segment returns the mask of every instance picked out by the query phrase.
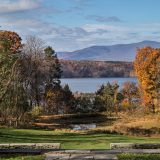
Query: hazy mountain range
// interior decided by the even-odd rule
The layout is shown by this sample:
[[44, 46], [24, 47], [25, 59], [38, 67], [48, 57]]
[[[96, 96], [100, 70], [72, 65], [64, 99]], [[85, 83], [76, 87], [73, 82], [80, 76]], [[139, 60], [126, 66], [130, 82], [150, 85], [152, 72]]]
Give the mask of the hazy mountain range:
[[133, 61], [135, 58], [137, 48], [141, 48], [146, 46], [150, 46], [156, 48], [160, 48], [160, 42], [152, 41], [142, 41], [142, 42], [127, 44], [121, 44], [105, 46], [93, 46], [79, 50], [78, 50], [71, 52], [59, 52], [57, 53], [59, 58], [61, 59], [70, 60], [86, 60], [111, 61]]

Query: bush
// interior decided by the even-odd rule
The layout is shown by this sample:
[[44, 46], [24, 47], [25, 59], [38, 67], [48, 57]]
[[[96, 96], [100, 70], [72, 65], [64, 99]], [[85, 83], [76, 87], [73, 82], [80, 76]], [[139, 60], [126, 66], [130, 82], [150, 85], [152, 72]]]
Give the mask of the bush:
[[37, 117], [41, 115], [42, 115], [43, 111], [43, 108], [40, 106], [37, 106], [33, 107], [30, 113], [32, 117]]
[[160, 154], [121, 154], [119, 155], [118, 156], [118, 160], [160, 160]]

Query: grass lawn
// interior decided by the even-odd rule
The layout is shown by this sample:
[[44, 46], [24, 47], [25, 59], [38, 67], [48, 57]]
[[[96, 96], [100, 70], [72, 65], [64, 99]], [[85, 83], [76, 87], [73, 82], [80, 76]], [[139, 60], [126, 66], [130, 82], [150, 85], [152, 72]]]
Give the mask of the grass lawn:
[[44, 160], [45, 157], [41, 155], [31, 155], [33, 156], [29, 155], [0, 155], [0, 159], [3, 160]]
[[122, 135], [110, 134], [99, 134], [71, 133], [67, 133], [63, 131], [55, 132], [57, 131], [38, 130], [24, 129], [10, 129], [0, 128], [0, 143], [32, 143], [49, 142], [49, 143], [53, 142], [57, 142], [61, 143], [61, 149], [108, 149], [110, 144], [111, 143], [115, 142], [119, 142], [148, 143], [154, 143], [160, 142], [160, 138], [137, 137], [126, 136]]
[[160, 154], [120, 154], [122, 155], [118, 155], [118, 160], [160, 160]]

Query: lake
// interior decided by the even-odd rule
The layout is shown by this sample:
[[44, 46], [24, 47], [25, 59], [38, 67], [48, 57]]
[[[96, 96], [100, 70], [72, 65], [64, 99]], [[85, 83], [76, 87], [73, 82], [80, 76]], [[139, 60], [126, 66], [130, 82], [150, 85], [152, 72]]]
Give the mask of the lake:
[[61, 79], [61, 81], [62, 85], [67, 84], [68, 84], [72, 92], [77, 92], [75, 91], [86, 93], [92, 93], [96, 91], [102, 84], [107, 84], [105, 83], [109, 82], [111, 83], [116, 81], [119, 85], [121, 87], [124, 82], [129, 81], [137, 83], [137, 79], [135, 78], [65, 78]]

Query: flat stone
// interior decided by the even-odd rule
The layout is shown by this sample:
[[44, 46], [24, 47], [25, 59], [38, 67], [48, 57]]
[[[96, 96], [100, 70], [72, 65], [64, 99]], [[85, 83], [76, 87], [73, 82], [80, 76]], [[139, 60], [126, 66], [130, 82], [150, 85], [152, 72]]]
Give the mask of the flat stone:
[[36, 145], [35, 143], [13, 143], [9, 144], [9, 149], [34, 149]]
[[108, 149], [106, 150], [91, 150], [91, 153], [96, 154], [119, 154], [123, 152], [122, 149]]
[[160, 149], [113, 149], [111, 150], [92, 150], [91, 153], [94, 154], [114, 154], [129, 153], [144, 153], [152, 154], [156, 153], [154, 154], [159, 153], [160, 155]]
[[160, 143], [111, 143], [110, 146], [111, 149], [160, 149]]
[[35, 149], [59, 149], [60, 147], [60, 143], [36, 143], [36, 145]]
[[127, 149], [129, 150], [125, 149], [120, 151], [123, 153], [143, 153], [154, 154], [158, 153], [159, 154], [160, 153], [160, 149]]
[[156, 153], [160, 154], [160, 149], [143, 149], [143, 153], [156, 154]]
[[56, 154], [51, 153], [53, 154], [46, 154], [46, 156], [45, 160], [69, 160], [70, 156], [70, 154], [62, 154], [54, 153]]
[[9, 145], [8, 149], [59, 149], [60, 147], [60, 143], [13, 143], [9, 144], [5, 144], [7, 147]]
[[16, 153], [14, 154], [19, 153], [24, 153], [31, 154], [35, 153], [38, 154], [42, 153], [42, 150], [35, 149], [37, 150], [33, 149], [25, 149], [27, 148], [23, 149], [19, 149], [15, 148], [17, 149], [0, 149], [0, 153], [7, 154], [12, 153]]
[[146, 143], [142, 144], [135, 144], [135, 148], [138, 149], [160, 149], [160, 143]]
[[0, 144], [0, 149], [8, 149], [9, 148], [9, 144]]
[[130, 149], [134, 148], [135, 144], [133, 143], [110, 143], [110, 149]]
[[[51, 151], [46, 151], [45, 154], [65, 154], [65, 149], [55, 149]], [[68, 153], [67, 152], [67, 154], [68, 154]]]
[[94, 160], [118, 160], [117, 156], [116, 155], [108, 154], [95, 154], [94, 156]]
[[71, 154], [70, 159], [71, 160], [93, 160], [94, 159], [93, 155], [87, 154]]
[[108, 154], [78, 154], [80, 153], [74, 154], [66, 154], [50, 153], [46, 153], [45, 156], [46, 154], [46, 159], [44, 160], [53, 160], [57, 159], [58, 160], [63, 160], [61, 159], [66, 160], [117, 160], [117, 159], [116, 155]]
[[[117, 154], [126, 153], [134, 153], [138, 154], [140, 153], [144, 154], [145, 153], [152, 154], [156, 154], [156, 153], [160, 154], [160, 149], [117, 149], [113, 150], [66, 150], [65, 153], [63, 149], [62, 152], [60, 152], [61, 150], [54, 151], [46, 153], [46, 159], [44, 160], [56, 160], [54, 159], [61, 160], [117, 160]], [[84, 153], [87, 152], [89, 153]]]
[[65, 153], [80, 153], [84, 154], [92, 152], [89, 150], [65, 150]]

